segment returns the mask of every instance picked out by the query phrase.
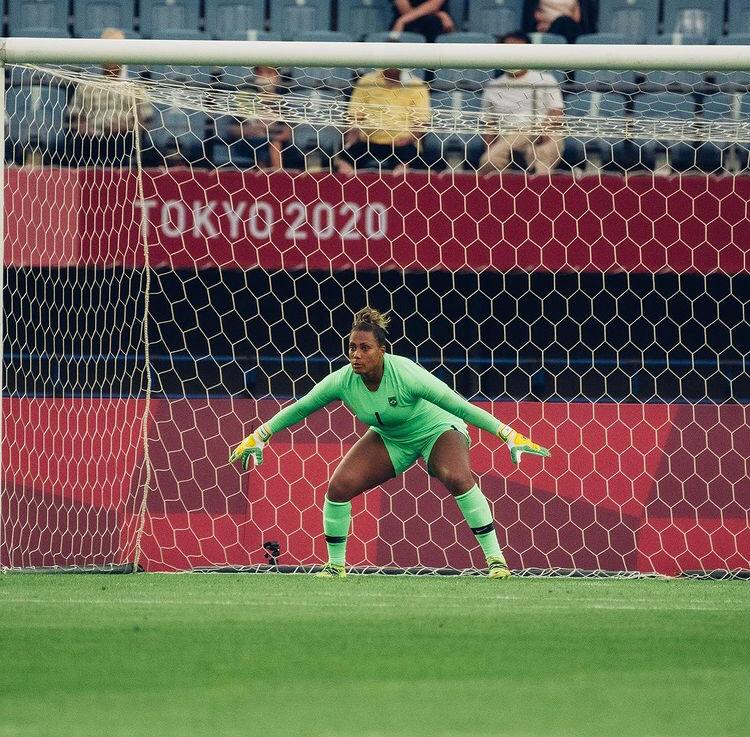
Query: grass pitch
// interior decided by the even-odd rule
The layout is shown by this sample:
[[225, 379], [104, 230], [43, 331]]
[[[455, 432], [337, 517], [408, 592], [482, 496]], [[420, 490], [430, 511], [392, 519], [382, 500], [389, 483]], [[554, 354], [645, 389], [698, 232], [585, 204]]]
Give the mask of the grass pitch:
[[352, 576], [340, 581], [293, 575], [143, 575], [129, 576], [0, 574], [0, 736], [5, 737], [189, 737], [196, 736], [351, 737], [587, 737], [746, 736], [750, 731], [750, 585], [746, 582], [622, 580], [510, 579]]

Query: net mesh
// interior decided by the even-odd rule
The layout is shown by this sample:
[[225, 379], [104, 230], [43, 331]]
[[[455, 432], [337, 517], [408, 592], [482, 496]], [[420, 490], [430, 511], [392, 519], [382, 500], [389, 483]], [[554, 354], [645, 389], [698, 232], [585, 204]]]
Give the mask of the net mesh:
[[[747, 466], [748, 334], [748, 80], [739, 73], [532, 72], [516, 76], [481, 70], [408, 70], [386, 78], [374, 70], [168, 67], [102, 69], [19, 65], [6, 68], [6, 120], [2, 530], [0, 565], [14, 567], [139, 563], [151, 571], [227, 566], [310, 565], [326, 560], [320, 509], [328, 480], [343, 455], [365, 429], [339, 404], [274, 437], [261, 470], [242, 475], [226, 463], [228, 448], [339, 365], [353, 312], [367, 303], [392, 313], [391, 350], [416, 360], [462, 394], [554, 451], [551, 460], [528, 459], [515, 471], [495, 439], [473, 432], [472, 464], [492, 508], [510, 566], [537, 571], [566, 569], [662, 573], [750, 567], [750, 501]], [[348, 562], [377, 569], [480, 568], [482, 555], [449, 494], [419, 466], [356, 500]]]

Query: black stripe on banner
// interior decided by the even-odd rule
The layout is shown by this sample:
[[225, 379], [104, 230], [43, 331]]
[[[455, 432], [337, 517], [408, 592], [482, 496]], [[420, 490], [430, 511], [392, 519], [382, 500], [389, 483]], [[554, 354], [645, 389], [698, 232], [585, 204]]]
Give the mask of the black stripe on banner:
[[337, 536], [325, 535], [325, 539], [327, 543], [335, 544], [342, 543], [346, 542], [347, 536]]
[[491, 521], [489, 524], [479, 527], [475, 528], [471, 528], [471, 529], [475, 536], [480, 535], [486, 534], [493, 531], [494, 525]]

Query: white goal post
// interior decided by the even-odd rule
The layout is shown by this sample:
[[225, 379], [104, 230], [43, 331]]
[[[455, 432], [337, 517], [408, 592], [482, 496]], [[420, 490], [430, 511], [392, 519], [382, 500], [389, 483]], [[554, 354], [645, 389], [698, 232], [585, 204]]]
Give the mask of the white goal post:
[[[750, 46], [406, 43], [174, 41], [5, 38], [0, 41], [4, 156], [0, 158], [0, 430], [0, 569], [308, 570], [325, 560], [321, 513], [326, 484], [340, 459], [365, 429], [337, 404], [272, 438], [263, 467], [243, 475], [226, 463], [228, 448], [343, 362], [342, 347], [354, 311], [368, 303], [392, 314], [392, 352], [413, 358], [462, 394], [553, 451], [550, 460], [530, 459], [514, 470], [494, 440], [472, 430], [472, 461], [511, 567], [528, 572], [727, 575], [750, 569], [750, 480], [745, 449], [750, 441], [750, 331], [746, 322], [750, 284]], [[446, 491], [419, 466], [355, 500], [348, 560], [356, 570], [465, 572], [481, 567], [481, 554]], [[357, 95], [383, 67], [404, 70], [393, 88], [415, 92], [409, 104], [371, 102]], [[512, 88], [523, 113], [488, 101]], [[539, 70], [531, 82], [508, 80], [503, 70]]]

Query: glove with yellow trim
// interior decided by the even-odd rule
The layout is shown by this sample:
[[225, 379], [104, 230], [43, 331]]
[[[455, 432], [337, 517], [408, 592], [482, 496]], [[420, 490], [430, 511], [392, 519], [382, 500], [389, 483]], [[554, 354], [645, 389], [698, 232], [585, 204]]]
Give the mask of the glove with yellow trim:
[[528, 438], [506, 425], [502, 425], [497, 434], [505, 443], [508, 447], [510, 451], [512, 463], [516, 465], [520, 464], [520, 458], [523, 453], [527, 453], [543, 457], [549, 457], [551, 454], [548, 449], [535, 443]]
[[266, 444], [271, 439], [272, 433], [265, 425], [261, 425], [260, 427], [247, 437], [230, 453], [229, 460], [230, 464], [235, 462], [241, 460], [243, 472], [247, 470], [251, 456], [256, 467], [263, 463], [263, 451]]

